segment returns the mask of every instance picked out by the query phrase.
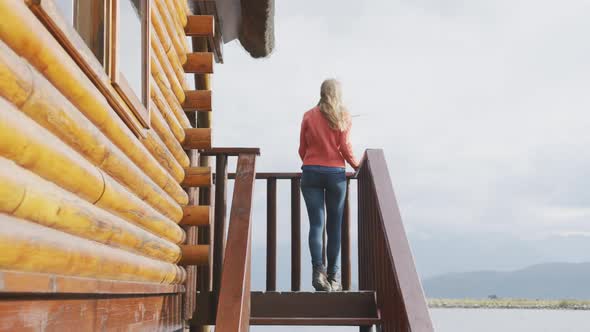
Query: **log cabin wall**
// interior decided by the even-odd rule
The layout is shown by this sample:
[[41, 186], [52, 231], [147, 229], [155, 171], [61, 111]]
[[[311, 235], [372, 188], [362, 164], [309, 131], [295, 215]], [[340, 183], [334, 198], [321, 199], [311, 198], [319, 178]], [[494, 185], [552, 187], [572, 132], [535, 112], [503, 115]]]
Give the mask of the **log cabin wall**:
[[[188, 203], [196, 204], [193, 187], [210, 187], [211, 169], [191, 167], [198, 156], [196, 149], [210, 148], [211, 129], [194, 128], [185, 111], [210, 111], [210, 91], [189, 91], [184, 69], [212, 59], [205, 54], [193, 56], [185, 34], [190, 9], [183, 0], [72, 0], [74, 19], [69, 18], [60, 11], [60, 0], [0, 0], [0, 223], [0, 330], [43, 329], [66, 331], [103, 330], [133, 328], [139, 330], [181, 330], [194, 311], [195, 265], [208, 264], [208, 245], [197, 245], [197, 219], [209, 219], [210, 207], [189, 207]], [[116, 15], [125, 1], [134, 4], [140, 15], [143, 45], [140, 57], [142, 92], [134, 91], [125, 76], [124, 62], [118, 58], [118, 47], [126, 47], [118, 34], [124, 25]], [[87, 10], [86, 14], [104, 10], [105, 16], [84, 21], [88, 17], [76, 16]]]

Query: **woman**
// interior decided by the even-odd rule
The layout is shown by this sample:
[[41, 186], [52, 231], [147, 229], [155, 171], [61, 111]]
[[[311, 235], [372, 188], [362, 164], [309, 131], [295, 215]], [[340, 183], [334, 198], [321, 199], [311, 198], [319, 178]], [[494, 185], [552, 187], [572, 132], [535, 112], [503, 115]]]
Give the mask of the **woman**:
[[[359, 166], [357, 160], [354, 156], [349, 138], [349, 134], [351, 127], [351, 117], [341, 102], [341, 88], [339, 82], [329, 78], [321, 84], [321, 97], [318, 105], [304, 114], [301, 128], [299, 154], [303, 162], [301, 188], [307, 208], [310, 223], [309, 244], [313, 267], [312, 284], [317, 291], [338, 291], [342, 289], [338, 276], [339, 268], [338, 262], [340, 253], [341, 228], [346, 190], [345, 160], [356, 170]], [[324, 212], [324, 204], [327, 211], [327, 270], [323, 263], [322, 251], [323, 247]]]

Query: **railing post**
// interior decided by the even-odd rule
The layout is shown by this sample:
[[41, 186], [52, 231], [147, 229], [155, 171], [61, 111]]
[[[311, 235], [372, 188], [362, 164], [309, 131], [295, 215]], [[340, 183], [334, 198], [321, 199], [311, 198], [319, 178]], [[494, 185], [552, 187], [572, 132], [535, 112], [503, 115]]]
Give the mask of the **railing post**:
[[291, 291], [300, 291], [301, 287], [301, 225], [300, 202], [300, 178], [292, 178], [291, 181]]
[[266, 272], [266, 291], [276, 291], [276, 224], [277, 210], [276, 208], [277, 204], [276, 200], [277, 196], [276, 183], [277, 178], [269, 178], [267, 181], [267, 239]]
[[[197, 278], [198, 290], [204, 292], [209, 292], [212, 288], [212, 265], [206, 266], [201, 266], [197, 268]], [[199, 201], [199, 205], [211, 205], [211, 188], [199, 188], [199, 192], [198, 197]], [[198, 244], [212, 244], [211, 231], [209, 228], [198, 229]], [[203, 166], [208, 166], [209, 164], [208, 160], [206, 161], [200, 160], [199, 165]]]
[[225, 257], [218, 304], [215, 328], [216, 332], [245, 332], [249, 331], [250, 304], [251, 239], [253, 190], [255, 181], [255, 155], [240, 154], [238, 158], [238, 164], [232, 202], [228, 235], [227, 257]]
[[347, 180], [346, 194], [343, 218], [342, 224], [341, 239], [342, 282], [343, 290], [350, 290], [351, 286], [351, 265], [350, 242], [350, 180]]
[[214, 238], [213, 241], [213, 287], [212, 287], [214, 294], [218, 295], [220, 285], [223, 260], [225, 248], [226, 220], [227, 182], [227, 155], [220, 154], [216, 156], [215, 192], [214, 222], [213, 233]]

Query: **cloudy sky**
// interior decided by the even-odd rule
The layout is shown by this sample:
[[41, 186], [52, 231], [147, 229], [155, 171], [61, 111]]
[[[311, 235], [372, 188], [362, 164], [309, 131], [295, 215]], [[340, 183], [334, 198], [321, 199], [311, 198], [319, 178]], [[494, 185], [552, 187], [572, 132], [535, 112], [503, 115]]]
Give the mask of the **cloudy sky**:
[[[276, 50], [269, 59], [251, 60], [237, 42], [226, 44], [224, 51], [225, 64], [217, 66], [214, 78], [214, 146], [259, 146], [263, 153], [258, 162], [258, 171], [297, 171], [300, 165], [297, 152], [301, 116], [317, 102], [320, 84], [325, 77], [336, 77], [343, 83], [345, 101], [355, 117], [352, 134], [356, 153], [360, 156], [365, 148], [384, 148], [399, 203], [420, 272], [425, 277], [440, 273], [478, 269], [510, 269], [547, 261], [571, 261], [590, 260], [590, 138], [590, 44], [588, 40], [590, 1], [586, 0], [383, 0], [361, 1], [337, 0], [301, 0], [297, 1], [276, 1]], [[256, 201], [255, 245], [262, 247], [264, 243], [264, 183], [258, 182]], [[288, 239], [288, 202], [285, 197], [279, 207], [281, 237]], [[279, 187], [279, 193], [287, 196], [287, 184]]]

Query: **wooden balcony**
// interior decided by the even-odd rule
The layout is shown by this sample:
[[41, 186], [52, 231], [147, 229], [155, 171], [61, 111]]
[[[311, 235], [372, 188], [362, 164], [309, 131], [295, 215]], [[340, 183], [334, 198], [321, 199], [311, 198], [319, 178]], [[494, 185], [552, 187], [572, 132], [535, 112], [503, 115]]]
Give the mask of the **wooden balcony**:
[[[433, 331], [432, 323], [396, 201], [383, 152], [379, 150], [367, 150], [358, 174], [348, 174], [348, 188], [356, 182], [358, 186], [358, 277], [359, 290], [351, 290], [351, 244], [350, 231], [352, 219], [350, 214], [351, 200], [347, 191], [342, 233], [341, 257], [343, 292], [317, 293], [301, 292], [301, 226], [300, 173], [257, 173], [251, 177], [240, 172], [227, 173], [227, 160], [229, 156], [255, 151], [251, 149], [218, 149], [204, 151], [205, 155], [216, 156], [216, 172], [213, 177], [216, 202], [213, 229], [212, 288], [198, 293], [199, 314], [191, 321], [191, 326], [216, 325], [216, 331], [247, 331], [250, 325], [294, 325], [359, 326], [362, 331], [367, 331], [373, 326], [378, 326], [381, 331]], [[252, 291], [250, 287], [251, 269], [251, 218], [239, 216], [237, 210], [244, 200], [251, 200], [251, 188], [244, 189], [244, 183], [254, 179], [266, 182], [267, 199], [266, 278], [266, 291]], [[285, 291], [277, 291], [276, 275], [277, 243], [277, 232], [291, 231], [291, 288]], [[277, 181], [289, 181], [291, 188], [291, 226], [289, 230], [277, 230]], [[219, 202], [226, 202], [226, 188], [228, 179], [236, 181], [226, 246], [225, 241], [226, 217], [225, 206]], [[250, 207], [243, 206], [241, 210], [250, 213]]]

